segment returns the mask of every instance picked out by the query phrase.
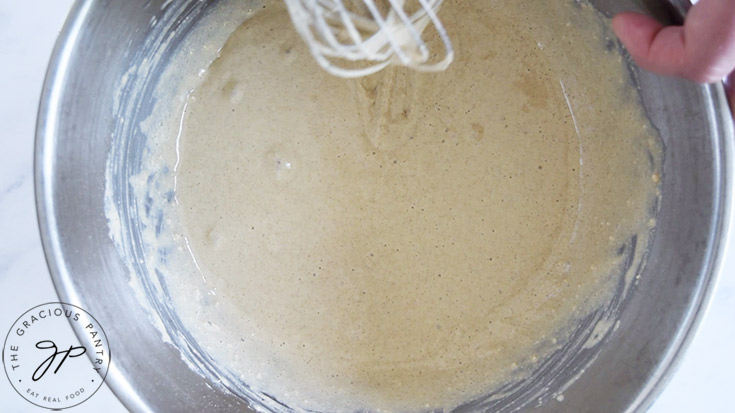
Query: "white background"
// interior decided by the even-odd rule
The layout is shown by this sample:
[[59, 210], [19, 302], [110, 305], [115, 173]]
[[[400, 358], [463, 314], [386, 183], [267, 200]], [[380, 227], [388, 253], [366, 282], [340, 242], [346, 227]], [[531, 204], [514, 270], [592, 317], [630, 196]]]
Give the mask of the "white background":
[[[0, 265], [0, 335], [4, 336], [16, 318], [35, 305], [58, 300], [47, 271], [39, 237], [35, 211], [32, 170], [35, 118], [46, 66], [56, 37], [72, 4], [72, 0], [0, 0]], [[669, 385], [649, 412], [656, 413], [703, 412], [708, 413], [735, 412], [735, 404], [732, 400], [735, 389], [735, 286], [735, 242], [731, 242], [718, 287], [709, 311], [679, 369]], [[106, 385], [87, 401], [70, 411], [115, 413], [125, 410]], [[29, 404], [12, 389], [3, 372], [0, 376], [0, 412], [46, 411]]]

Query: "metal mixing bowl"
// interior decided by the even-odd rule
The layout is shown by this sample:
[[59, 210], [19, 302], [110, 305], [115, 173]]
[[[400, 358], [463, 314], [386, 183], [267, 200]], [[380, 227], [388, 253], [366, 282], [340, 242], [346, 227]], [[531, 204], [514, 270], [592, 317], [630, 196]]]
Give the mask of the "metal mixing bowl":
[[[37, 129], [35, 177], [40, 230], [53, 281], [62, 300], [85, 308], [104, 325], [114, 355], [107, 382], [127, 408], [137, 411], [199, 411], [248, 409], [248, 404], [208, 374], [184, 361], [181, 356], [189, 350], [163, 341], [152, 319], [129, 287], [131, 257], [121, 254], [109, 234], [104, 202], [108, 156], [116, 152], [126, 160], [111, 176], [120, 203], [130, 197], [126, 179], [139, 160], [145, 141], [137, 126], [152, 107], [151, 88], [166, 61], [192, 26], [218, 2], [212, 1], [129, 0], [113, 2], [78, 0], [56, 45], [43, 91]], [[607, 412], [644, 411], [654, 400], [693, 334], [712, 291], [724, 247], [732, 193], [733, 127], [722, 86], [698, 86], [684, 81], [652, 75], [633, 68], [649, 118], [659, 130], [665, 146], [662, 193], [657, 231], [645, 269], [632, 293], [621, 298], [618, 328], [593, 348], [576, 348], [564, 368], [539, 372], [539, 383], [485, 408], [502, 412], [524, 407], [526, 411]], [[685, 2], [591, 0], [594, 5], [608, 15], [626, 9], [645, 10], [664, 20], [675, 21], [685, 8]], [[130, 78], [120, 96], [114, 92], [130, 68], [159, 51], [161, 58]], [[562, 404], [551, 397], [565, 385]], [[583, 370], [581, 376], [569, 385], [569, 379]]]

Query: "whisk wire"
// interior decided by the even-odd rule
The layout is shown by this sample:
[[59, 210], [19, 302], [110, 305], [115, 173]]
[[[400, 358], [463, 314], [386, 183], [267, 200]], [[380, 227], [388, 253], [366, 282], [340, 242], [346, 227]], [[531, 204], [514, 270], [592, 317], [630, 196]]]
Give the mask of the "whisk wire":
[[[383, 14], [374, 0], [358, 0], [364, 8], [362, 13], [347, 8], [342, 0], [284, 0], [296, 29], [308, 46], [317, 63], [330, 73], [343, 77], [359, 77], [374, 73], [393, 63], [424, 71], [437, 71], [445, 69], [453, 60], [453, 50], [450, 39], [436, 13], [443, 0], [416, 0], [419, 7], [410, 13], [405, 10], [406, 0], [384, 0], [388, 10]], [[422, 34], [430, 23], [440, 38], [444, 49], [442, 58], [434, 62], [429, 61], [441, 54], [432, 52]], [[359, 64], [349, 64], [345, 62], [359, 62]]]

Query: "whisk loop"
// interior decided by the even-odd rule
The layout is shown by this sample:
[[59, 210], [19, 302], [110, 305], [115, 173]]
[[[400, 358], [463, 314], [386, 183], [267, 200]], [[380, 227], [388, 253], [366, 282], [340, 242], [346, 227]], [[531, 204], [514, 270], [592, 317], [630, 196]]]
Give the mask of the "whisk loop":
[[[436, 13], [444, 0], [413, 0], [413, 7], [407, 11], [406, 0], [355, 0], [284, 0], [296, 29], [307, 44], [318, 64], [331, 74], [347, 78], [362, 77], [376, 72], [391, 64], [398, 64], [422, 71], [439, 71], [447, 68], [453, 58], [452, 44]], [[440, 54], [431, 50], [424, 37], [424, 32], [431, 24], [441, 40], [443, 48]], [[438, 42], [430, 42], [436, 47]]]

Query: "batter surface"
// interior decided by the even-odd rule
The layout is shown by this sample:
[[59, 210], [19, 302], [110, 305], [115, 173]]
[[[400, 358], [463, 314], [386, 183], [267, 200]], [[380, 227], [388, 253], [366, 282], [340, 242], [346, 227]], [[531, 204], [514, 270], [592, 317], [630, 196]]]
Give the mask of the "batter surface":
[[291, 25], [282, 2], [267, 2], [234, 32], [197, 87], [188, 95], [184, 112], [155, 124], [171, 131], [150, 151], [163, 153], [156, 162], [172, 158], [173, 202], [164, 208], [168, 219], [161, 236], [176, 237], [184, 261], [170, 260], [164, 271], [167, 287], [184, 326], [219, 365], [235, 373], [244, 383], [294, 408], [325, 411], [449, 409], [483, 395], [508, 382], [521, 378], [567, 339], [577, 320], [609, 301], [623, 274], [620, 269], [632, 237], [637, 237], [636, 263], [641, 260], [650, 229], [660, 164], [658, 141], [643, 114], [625, 65], [601, 18], [585, 2], [536, 0], [446, 1], [439, 13], [457, 49], [456, 60], [446, 72], [427, 74], [394, 67], [363, 79], [347, 80], [329, 76], [317, 66]]

